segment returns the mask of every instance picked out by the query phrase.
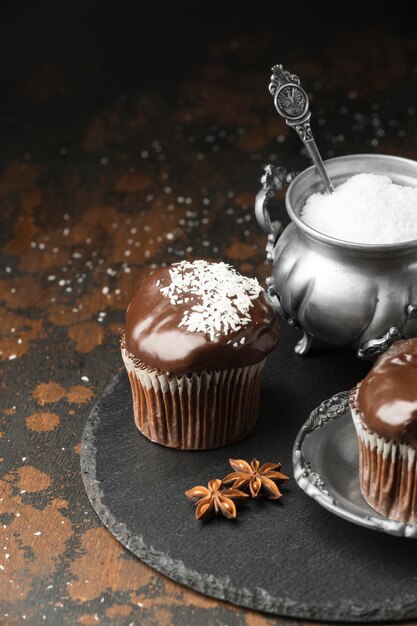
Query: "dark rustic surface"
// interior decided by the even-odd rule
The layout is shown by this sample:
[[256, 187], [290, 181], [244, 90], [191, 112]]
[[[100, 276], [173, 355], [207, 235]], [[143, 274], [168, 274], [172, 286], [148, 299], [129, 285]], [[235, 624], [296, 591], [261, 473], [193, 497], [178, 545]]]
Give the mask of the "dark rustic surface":
[[312, 96], [315, 135], [325, 157], [352, 152], [383, 152], [416, 158], [417, 41], [413, 3], [349, 3], [337, 9], [333, 24], [321, 24], [324, 8], [315, 3], [298, 18], [277, 10], [224, 7], [139, 10], [140, 3], [119, 3], [111, 10], [98, 3], [24, 3], [19, 1], [2, 3], [0, 25], [2, 70], [0, 180], [2, 262], [0, 266], [0, 357], [2, 364], [0, 407], [0, 513], [1, 517], [0, 616], [5, 624], [104, 624], [269, 626], [293, 622], [269, 617], [201, 596], [155, 573], [124, 549], [101, 524], [84, 494], [79, 467], [79, 446], [87, 414], [121, 364], [117, 339], [133, 284], [156, 264], [197, 257], [229, 260], [243, 271], [263, 279], [270, 269], [264, 262], [264, 238], [253, 218], [253, 202], [262, 165], [272, 161], [299, 170], [308, 164], [297, 139], [274, 113], [267, 87], [270, 65], [280, 61], [301, 75]]

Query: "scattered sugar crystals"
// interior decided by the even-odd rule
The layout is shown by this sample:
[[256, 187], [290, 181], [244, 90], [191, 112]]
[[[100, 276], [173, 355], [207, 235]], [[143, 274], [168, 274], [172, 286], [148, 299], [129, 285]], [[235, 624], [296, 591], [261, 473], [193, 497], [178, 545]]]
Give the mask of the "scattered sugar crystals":
[[417, 239], [417, 187], [394, 184], [387, 176], [372, 174], [360, 174], [354, 176], [336, 188], [334, 194], [314, 194], [308, 198], [301, 215], [303, 221], [316, 230], [338, 239], [357, 243], [380, 244], [398, 243]]
[[222, 262], [218, 263], [212, 263], [202, 260], [191, 262], [183, 261], [174, 265], [169, 271], [171, 279], [170, 285], [160, 288], [161, 293], [170, 300], [173, 305], [186, 303], [190, 294], [197, 296], [198, 302], [185, 311], [179, 326], [184, 326], [189, 332], [202, 332], [209, 335], [211, 340], [220, 335], [226, 335], [230, 332], [234, 332], [247, 325], [251, 319], [249, 311], [253, 305], [251, 301], [258, 297], [262, 289], [257, 279], [243, 276], [229, 265]]

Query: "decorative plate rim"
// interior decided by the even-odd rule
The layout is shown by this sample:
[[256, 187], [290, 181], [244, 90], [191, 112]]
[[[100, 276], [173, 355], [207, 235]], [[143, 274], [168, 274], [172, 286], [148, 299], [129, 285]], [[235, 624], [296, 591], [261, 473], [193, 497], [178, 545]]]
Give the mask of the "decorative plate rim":
[[339, 501], [337, 492], [328, 487], [312, 463], [303, 453], [303, 444], [311, 433], [319, 428], [325, 428], [329, 423], [339, 419], [349, 411], [348, 397], [350, 391], [342, 391], [324, 401], [312, 411], [298, 433], [294, 443], [292, 460], [295, 480], [302, 490], [324, 508], [336, 515], [348, 521], [370, 529], [398, 536], [417, 539], [417, 523], [409, 523], [396, 521], [384, 518], [377, 513], [366, 515], [359, 515], [345, 508], [343, 502]]

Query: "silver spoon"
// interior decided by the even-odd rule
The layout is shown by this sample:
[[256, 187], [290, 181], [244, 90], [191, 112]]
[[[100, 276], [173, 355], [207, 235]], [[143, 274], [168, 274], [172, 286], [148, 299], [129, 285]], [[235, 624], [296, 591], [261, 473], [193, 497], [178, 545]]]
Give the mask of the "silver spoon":
[[309, 102], [307, 94], [300, 85], [300, 79], [295, 75], [284, 69], [282, 65], [275, 65], [272, 69], [271, 81], [268, 89], [274, 98], [274, 103], [278, 112], [285, 120], [288, 125], [294, 128], [302, 141], [310, 156], [324, 184], [327, 193], [334, 193], [334, 187], [326, 171], [321, 157], [311, 131], [310, 122], [311, 113], [309, 109]]

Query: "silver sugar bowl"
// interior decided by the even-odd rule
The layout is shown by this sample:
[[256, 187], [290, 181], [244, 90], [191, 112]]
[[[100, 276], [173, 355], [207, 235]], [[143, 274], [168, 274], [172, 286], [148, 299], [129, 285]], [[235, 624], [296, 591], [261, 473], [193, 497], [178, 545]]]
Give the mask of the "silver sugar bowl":
[[[293, 177], [282, 168], [268, 165], [262, 180], [263, 187], [257, 196], [255, 210], [258, 223], [268, 235], [267, 256], [273, 264], [272, 276], [268, 280], [268, 293], [276, 309], [288, 323], [303, 329], [303, 336], [295, 350], [298, 354], [306, 354], [312, 346], [330, 346], [356, 349], [359, 357], [373, 359], [401, 337], [417, 336], [417, 240], [393, 244], [366, 244], [345, 242], [317, 231], [302, 221], [300, 215], [306, 201], [311, 194], [323, 191], [322, 184], [314, 165]], [[387, 175], [396, 184], [417, 186], [417, 161], [386, 155], [363, 154], [338, 157], [326, 160], [326, 171], [336, 187], [355, 174], [372, 173]], [[286, 192], [286, 207], [291, 223], [283, 230], [280, 223], [271, 220], [268, 204], [277, 191], [292, 180]]]

